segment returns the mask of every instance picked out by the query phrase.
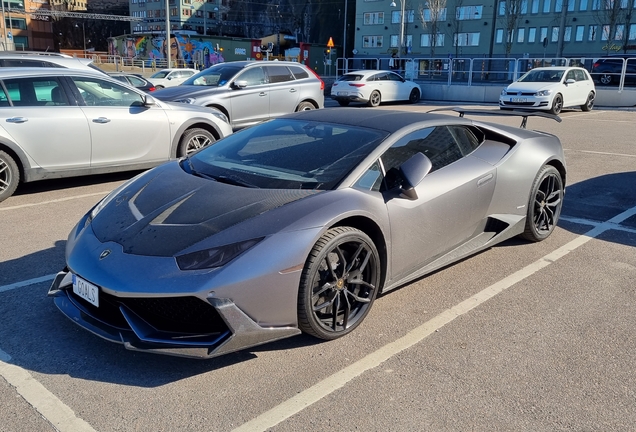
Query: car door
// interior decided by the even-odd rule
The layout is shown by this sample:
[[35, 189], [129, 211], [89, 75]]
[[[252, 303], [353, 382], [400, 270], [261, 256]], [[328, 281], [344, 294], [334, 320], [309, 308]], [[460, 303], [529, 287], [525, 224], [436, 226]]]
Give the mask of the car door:
[[29, 156], [35, 165], [47, 171], [54, 171], [90, 167], [91, 140], [89, 126], [85, 115], [80, 107], [72, 103], [60, 78], [47, 76], [7, 79], [3, 82], [13, 106], [0, 106], [0, 124], [10, 136]]
[[[564, 83], [562, 86], [561, 91], [563, 95], [564, 106], [582, 105], [586, 101], [581, 99], [580, 93], [585, 92], [582, 89], [583, 83], [577, 83], [576, 80], [575, 70], [570, 70], [566, 72], [566, 73], [562, 81]], [[569, 80], [574, 80], [575, 82], [569, 84], [565, 83]], [[585, 97], [587, 97], [587, 93], [585, 93]]]
[[275, 65], [273, 66], [266, 66], [265, 70], [268, 76], [269, 88], [270, 94], [269, 113], [270, 117], [275, 117], [294, 112], [299, 103], [300, 91], [300, 84], [296, 81], [294, 76], [289, 69], [283, 65]]
[[[481, 160], [466, 156], [472, 149], [463, 149], [461, 134], [467, 133], [463, 126], [435, 126], [414, 132], [402, 138], [380, 158], [386, 171], [385, 194], [390, 223], [392, 249], [391, 260], [393, 280], [398, 280], [455, 248], [475, 235], [484, 219], [494, 188], [495, 167]], [[431, 171], [415, 189], [418, 198], [413, 200], [395, 195], [395, 182], [398, 166], [419, 151], [431, 159], [433, 166]]]
[[406, 84], [401, 76], [395, 73], [388, 73], [388, 76], [391, 82], [395, 87], [395, 93], [394, 100], [408, 100], [410, 92], [410, 86]]
[[398, 83], [390, 78], [391, 72], [382, 72], [375, 75], [373, 84], [375, 85], [380, 92], [382, 101], [395, 101], [398, 97], [398, 89], [397, 87]]
[[163, 109], [158, 106], [145, 106], [143, 94], [114, 82], [96, 77], [83, 77], [73, 76], [72, 80], [85, 103], [81, 108], [88, 119], [92, 140], [91, 167], [165, 161], [169, 159], [171, 143], [171, 132], [167, 115]]
[[[230, 99], [230, 120], [234, 128], [256, 123], [265, 120], [269, 118], [269, 106], [270, 100], [269, 87], [264, 69], [260, 66], [250, 68], [238, 74], [230, 85], [232, 89]], [[241, 83], [241, 88], [236, 84]]]

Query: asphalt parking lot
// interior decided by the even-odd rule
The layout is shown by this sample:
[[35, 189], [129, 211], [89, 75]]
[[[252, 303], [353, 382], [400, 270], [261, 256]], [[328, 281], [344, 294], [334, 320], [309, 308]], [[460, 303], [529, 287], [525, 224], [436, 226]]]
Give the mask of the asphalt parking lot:
[[[350, 335], [328, 343], [303, 335], [210, 360], [200, 361], [131, 352], [82, 330], [62, 315], [46, 295], [54, 274], [63, 267], [66, 236], [77, 220], [103, 196], [136, 173], [41, 182], [25, 185], [0, 206], [0, 431], [296, 431], [300, 430], [351, 431], [635, 431], [636, 419], [636, 235], [636, 113], [598, 108], [589, 113], [565, 109], [562, 123], [531, 117], [527, 127], [556, 134], [563, 142], [568, 168], [567, 189], [561, 221], [552, 236], [537, 245], [513, 239], [378, 298], [363, 325]], [[441, 106], [422, 103], [415, 105], [393, 105], [377, 108], [425, 111]], [[518, 119], [504, 118], [499, 122], [518, 126]]]

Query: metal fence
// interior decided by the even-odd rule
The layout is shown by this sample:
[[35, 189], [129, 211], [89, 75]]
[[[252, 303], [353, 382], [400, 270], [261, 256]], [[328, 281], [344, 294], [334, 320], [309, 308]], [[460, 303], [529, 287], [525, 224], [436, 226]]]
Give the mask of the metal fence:
[[390, 67], [390, 58], [338, 58], [336, 62], [336, 77], [353, 70], [394, 70], [409, 79], [451, 85], [506, 85], [516, 80], [526, 72], [536, 67], [559, 66], [580, 66], [591, 72], [597, 86], [611, 86], [620, 90], [626, 85], [636, 85], [636, 58], [611, 57], [612, 62], [619, 65], [611, 70], [606, 68], [593, 71], [594, 65], [599, 58], [450, 58], [446, 57], [432, 58], [423, 58], [393, 59], [394, 68]]

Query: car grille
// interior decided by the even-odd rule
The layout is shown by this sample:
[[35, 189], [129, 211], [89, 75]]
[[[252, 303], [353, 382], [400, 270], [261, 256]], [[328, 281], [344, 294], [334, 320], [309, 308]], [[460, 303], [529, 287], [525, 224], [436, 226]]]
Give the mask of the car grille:
[[504, 105], [509, 106], [533, 106], [534, 104], [534, 102], [516, 102], [502, 101]]
[[535, 92], [524, 92], [518, 93], [520, 92], [507, 92], [506, 95], [511, 96], [534, 96], [535, 94]]
[[214, 307], [195, 297], [132, 298], [121, 298], [99, 291], [100, 306], [96, 307], [74, 294], [72, 290], [68, 290], [68, 295], [77, 303], [81, 304], [86, 311], [93, 317], [110, 325], [122, 329], [130, 329], [120, 310], [120, 305], [124, 305], [157, 330], [165, 332], [191, 334], [208, 334], [225, 332], [229, 329]]

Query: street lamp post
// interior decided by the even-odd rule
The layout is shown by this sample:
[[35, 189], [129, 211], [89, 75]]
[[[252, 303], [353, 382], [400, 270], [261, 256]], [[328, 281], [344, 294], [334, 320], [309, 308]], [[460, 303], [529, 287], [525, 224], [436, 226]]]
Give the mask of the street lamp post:
[[[404, 23], [405, 17], [404, 19], [405, 11], [405, 0], [397, 0], [400, 1], [401, 9], [401, 20], [400, 25], [401, 23], [400, 32], [400, 44], [399, 51], [401, 54], [404, 46]], [[395, 2], [396, 1], [392, 1], [390, 5], [390, 7], [395, 7], [397, 6]]]
[[[83, 44], [83, 54], [85, 58], [86, 56], [86, 47], [85, 28], [85, 24], [86, 23], [82, 22], [82, 26]], [[74, 27], [79, 28], [79, 25], [77, 24], [74, 25], [76, 26]]]

